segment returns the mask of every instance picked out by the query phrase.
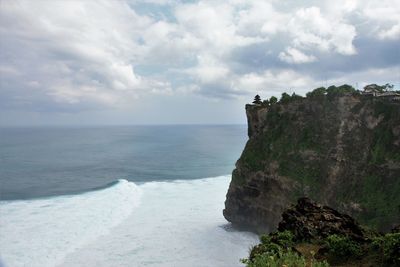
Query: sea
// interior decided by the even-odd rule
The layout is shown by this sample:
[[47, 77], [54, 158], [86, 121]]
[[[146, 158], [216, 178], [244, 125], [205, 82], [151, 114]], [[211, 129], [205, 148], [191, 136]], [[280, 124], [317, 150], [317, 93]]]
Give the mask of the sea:
[[247, 129], [245, 125], [170, 125], [166, 126], [107, 126], [85, 127], [28, 127], [0, 128], [0, 266], [10, 267], [27, 266], [31, 267], [62, 266], [96, 266], [113, 267], [117, 266], [226, 267], [243, 266], [239, 260], [248, 256], [249, 249], [259, 240], [255, 234], [236, 229], [223, 217], [222, 212], [234, 165], [241, 153], [247, 140]]

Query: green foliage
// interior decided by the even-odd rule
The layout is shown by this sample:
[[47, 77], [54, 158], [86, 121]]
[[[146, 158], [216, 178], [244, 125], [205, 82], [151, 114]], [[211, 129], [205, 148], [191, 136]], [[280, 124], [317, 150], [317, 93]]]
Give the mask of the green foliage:
[[234, 169], [232, 173], [232, 182], [237, 185], [242, 185], [245, 183], [245, 179], [241, 174], [240, 176], [237, 169]]
[[360, 257], [363, 253], [361, 246], [357, 243], [349, 238], [350, 237], [335, 235], [331, 235], [327, 237], [325, 241], [331, 255], [336, 256], [334, 257], [355, 258]]
[[312, 260], [311, 263], [311, 265], [309, 266], [314, 267], [328, 267], [330, 266], [328, 262], [324, 260], [325, 261], [318, 261]]
[[[300, 182], [301, 188], [301, 192], [305, 192], [310, 188], [309, 197], [317, 197], [324, 179], [320, 179], [321, 175], [321, 165], [317, 164], [310, 165], [306, 160], [300, 157], [301, 150], [313, 151], [316, 155], [323, 153], [327, 146], [323, 145], [318, 138], [322, 130], [317, 120], [311, 120], [303, 127], [298, 127], [296, 122], [298, 118], [296, 113], [280, 111], [285, 108], [279, 105], [271, 105], [266, 115], [266, 121], [268, 125], [268, 134], [259, 136], [255, 139], [250, 139], [240, 159], [241, 163], [249, 170], [254, 171], [263, 170], [265, 167], [265, 163], [275, 159], [279, 164], [279, 174]], [[318, 113], [323, 115], [323, 111]], [[295, 98], [299, 97], [295, 95]]]
[[321, 87], [317, 88], [312, 91], [307, 93], [306, 96], [311, 98], [316, 97], [321, 97], [326, 95], [329, 97], [338, 96], [351, 93], [352, 94], [356, 94], [357, 90], [353, 87], [352, 86], [347, 84], [342, 84], [344, 85], [338, 86], [339, 87], [333, 85], [328, 87], [329, 88]]
[[254, 255], [255, 257], [258, 253], [258, 255], [265, 253], [265, 252], [276, 253], [280, 252], [282, 249], [282, 247], [278, 244], [274, 242], [273, 241], [270, 235], [262, 235], [260, 238], [261, 243], [258, 246], [258, 248], [253, 250], [252, 252], [252, 256]]
[[277, 232], [276, 236], [275, 237], [276, 243], [277, 243], [283, 247], [287, 247], [285, 248], [291, 247], [293, 246], [295, 242], [294, 241], [294, 236], [292, 232], [287, 230], [282, 232]]
[[388, 160], [400, 161], [400, 151], [393, 145], [395, 138], [391, 129], [392, 128], [393, 120], [400, 118], [400, 110], [396, 104], [389, 103], [382, 101], [374, 101], [374, 112], [376, 117], [383, 116], [382, 120], [374, 130], [374, 137], [371, 149], [371, 153], [370, 162], [374, 164], [381, 164]]
[[310, 122], [310, 123], [302, 128], [299, 137], [298, 145], [299, 145], [301, 149], [311, 149], [317, 151], [321, 151], [322, 148], [319, 140], [316, 139], [316, 136], [318, 136], [320, 129], [319, 125], [313, 122]]
[[267, 244], [272, 242], [271, 240], [271, 236], [269, 235], [263, 234], [265, 235], [261, 235], [260, 238], [260, 242], [263, 244]]
[[[332, 264], [343, 264], [343, 266], [364, 266], [362, 263], [368, 262], [372, 266], [400, 266], [400, 233], [390, 233], [385, 235], [381, 235], [376, 232], [371, 233], [370, 238], [366, 239], [362, 246], [357, 242], [347, 236], [332, 235], [325, 238], [325, 244], [328, 249], [328, 254], [319, 254], [319, 256], [327, 257]], [[285, 266], [290, 267], [294, 266], [309, 267], [329, 267], [328, 261], [317, 261], [314, 257], [316, 253], [312, 250], [303, 250], [293, 242], [293, 236], [290, 232], [287, 231], [283, 232], [277, 232], [267, 235], [260, 236], [261, 243], [252, 248], [249, 259], [240, 260], [248, 267]], [[297, 249], [294, 249], [295, 245]]]
[[322, 262], [318, 262], [313, 258], [307, 262], [305, 257], [297, 253], [292, 250], [295, 244], [294, 240], [294, 236], [292, 232], [288, 231], [284, 231], [282, 232], [276, 232], [268, 235], [264, 235], [260, 236], [260, 244], [252, 248], [249, 259], [241, 259], [242, 263], [244, 263], [249, 267], [262, 267], [275, 266], [280, 267], [284, 266], [303, 267], [307, 266], [318, 267], [326, 267], [330, 265], [326, 261]]
[[400, 233], [390, 233], [383, 236], [375, 238], [373, 241], [371, 247], [372, 245], [373, 250], [378, 250], [382, 256], [382, 257], [385, 262], [392, 263], [398, 266], [400, 265]]
[[303, 98], [303, 97], [294, 93], [293, 93], [291, 97], [291, 98], [293, 101], [298, 100], [304, 99]]
[[329, 267], [329, 264], [325, 261], [321, 262], [315, 261], [317, 260], [312, 260], [310, 264], [307, 264], [305, 257], [291, 250], [283, 251], [282, 250], [276, 253], [272, 252], [267, 252], [257, 256], [251, 260], [247, 259], [243, 259], [240, 261], [248, 267], [280, 267], [284, 266], [291, 267], [304, 267], [308, 266], [313, 267]]
[[385, 162], [385, 157], [386, 151], [384, 142], [385, 136], [379, 136], [377, 141], [376, 142], [373, 146], [371, 150], [371, 158], [370, 162], [374, 164], [381, 164]]
[[312, 91], [307, 93], [306, 96], [311, 98], [316, 97], [320, 97], [325, 95], [327, 91], [325, 87], [320, 87], [318, 88], [317, 88]]
[[345, 84], [338, 87], [334, 86], [329, 86], [326, 91], [328, 96], [343, 95], [347, 93], [355, 93], [356, 91], [356, 89], [350, 85], [346, 84]]
[[397, 105], [389, 104], [385, 101], [375, 101], [374, 104], [374, 115], [376, 116], [383, 115], [385, 120], [389, 120], [391, 118], [396, 114], [398, 110], [398, 106]]
[[269, 102], [271, 105], [277, 103], [278, 101], [278, 99], [274, 96], [272, 96], [269, 100]]
[[400, 184], [400, 180], [397, 176], [392, 178], [382, 175], [374, 174], [376, 175], [368, 175], [363, 178], [360, 193], [359, 203], [364, 207], [367, 207], [367, 210], [359, 216], [360, 222], [367, 223], [371, 228], [380, 229], [382, 225], [386, 225], [393, 221], [397, 220], [400, 209], [400, 196], [399, 192]]
[[292, 232], [288, 231], [282, 231], [284, 232], [279, 232], [269, 235], [261, 235], [260, 238], [261, 245], [263, 249], [263, 251], [268, 251], [277, 252], [283, 248], [287, 249], [295, 245], [294, 238], [294, 236]]
[[283, 93], [282, 93], [280, 101], [282, 103], [289, 103], [291, 100], [291, 96], [285, 92]]
[[320, 179], [321, 175], [321, 168], [316, 164], [312, 165], [308, 164], [302, 160], [299, 156], [293, 155], [288, 155], [285, 159], [281, 159], [278, 171], [280, 175], [288, 177], [296, 181], [298, 181], [301, 187], [301, 196], [307, 191], [307, 195], [312, 198], [316, 198], [320, 192], [323, 185], [320, 183], [324, 180]]
[[281, 251], [277, 253], [267, 252], [260, 255], [251, 260], [242, 260], [242, 262], [246, 264], [247, 267], [281, 267], [285, 265], [287, 266], [300, 267], [306, 266], [306, 262], [305, 258], [292, 251], [287, 251], [285, 252]]
[[280, 98], [279, 102], [284, 104], [289, 103], [294, 101], [303, 99], [303, 97], [294, 93], [291, 96], [285, 92], [283, 94], [282, 92], [281, 100]]
[[[248, 172], [266, 171], [270, 166], [277, 167], [277, 174], [296, 182], [293, 191], [287, 196], [291, 199], [305, 195], [317, 200], [324, 199], [323, 190], [327, 178], [331, 172], [333, 164], [328, 157], [338, 147], [335, 141], [338, 136], [340, 121], [337, 115], [339, 111], [337, 95], [353, 93], [355, 89], [349, 85], [343, 85], [324, 88], [318, 88], [308, 95], [316, 98], [306, 99], [294, 94], [290, 96], [286, 93], [282, 95], [279, 104], [274, 96], [264, 102], [263, 106], [268, 106], [268, 112], [259, 112], [253, 116], [266, 116], [260, 119], [263, 133], [250, 138], [240, 159], [241, 175], [233, 175], [233, 182], [244, 185]], [[386, 99], [361, 97], [356, 100], [351, 112], [362, 121], [366, 118], [372, 122], [380, 122], [371, 130], [368, 123], [363, 123], [352, 130], [348, 127], [344, 127], [344, 134], [342, 140], [344, 147], [342, 158], [350, 164], [339, 164], [342, 171], [338, 177], [338, 186], [341, 190], [334, 189], [339, 204], [353, 202], [360, 205], [361, 211], [354, 214], [359, 221], [375, 229], [386, 230], [390, 223], [399, 219], [400, 205], [400, 179], [396, 167], [400, 161], [400, 151], [396, 141], [398, 137], [395, 127], [399, 124], [400, 112], [399, 105]], [[251, 112], [256, 112], [260, 108], [256, 106]], [[369, 116], [375, 117], [371, 121]], [[288, 104], [280, 103], [290, 101]], [[296, 99], [300, 100], [292, 104]]]
[[240, 159], [248, 169], [255, 171], [257, 170], [261, 170], [263, 167], [263, 157], [262, 146], [252, 140], [249, 140], [240, 158]]

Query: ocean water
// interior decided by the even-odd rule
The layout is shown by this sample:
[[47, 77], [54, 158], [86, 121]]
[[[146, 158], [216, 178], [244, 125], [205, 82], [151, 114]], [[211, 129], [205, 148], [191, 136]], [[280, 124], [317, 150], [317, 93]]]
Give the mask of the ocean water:
[[232, 169], [244, 146], [247, 139], [245, 126], [120, 126], [114, 127], [68, 128], [0, 128], [0, 250], [1, 266], [14, 266], [241, 266], [239, 259], [247, 256], [249, 248], [257, 242], [257, 235], [236, 230], [223, 218], [222, 211]]

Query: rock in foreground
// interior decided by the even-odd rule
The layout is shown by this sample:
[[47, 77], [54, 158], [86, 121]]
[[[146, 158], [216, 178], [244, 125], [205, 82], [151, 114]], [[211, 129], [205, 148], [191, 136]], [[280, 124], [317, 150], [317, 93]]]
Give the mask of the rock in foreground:
[[349, 267], [360, 266], [364, 267], [383, 266], [400, 266], [400, 235], [394, 228], [391, 233], [383, 234], [365, 230], [351, 217], [341, 213], [329, 207], [320, 205], [307, 198], [300, 198], [295, 206], [288, 208], [282, 215], [282, 220], [279, 224], [278, 231], [266, 235], [262, 235], [260, 239], [261, 243], [252, 248], [248, 259], [241, 260], [249, 267], [285, 266], [312, 267], [323, 267], [334, 266]]
[[361, 241], [366, 239], [363, 229], [353, 218], [345, 214], [343, 214], [329, 207], [320, 205], [312, 201], [308, 198], [300, 198], [295, 206], [288, 208], [282, 215], [282, 220], [279, 224], [278, 229], [279, 232], [288, 231], [292, 232], [296, 240], [313, 240], [322, 239], [334, 234], [349, 237], [353, 240]]

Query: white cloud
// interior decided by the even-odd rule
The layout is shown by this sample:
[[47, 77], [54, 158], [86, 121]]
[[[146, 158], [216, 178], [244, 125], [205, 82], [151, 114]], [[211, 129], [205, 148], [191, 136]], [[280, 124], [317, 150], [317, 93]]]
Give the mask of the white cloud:
[[386, 30], [381, 30], [378, 35], [380, 39], [392, 39], [397, 40], [395, 39], [400, 39], [400, 23], [394, 25], [390, 28]]
[[284, 70], [272, 71], [267, 71], [260, 73], [249, 73], [242, 76], [238, 78], [236, 85], [242, 90], [247, 90], [250, 92], [265, 92], [269, 96], [276, 94], [280, 92], [292, 92], [303, 93], [313, 87], [318, 82], [314, 81], [311, 77], [301, 74], [289, 69], [282, 69]]
[[175, 11], [175, 15], [178, 23], [182, 30], [193, 37], [201, 43], [201, 50], [206, 50], [210, 53], [223, 56], [230, 52], [232, 48], [251, 44], [260, 41], [260, 39], [241, 35], [237, 33], [236, 16], [235, 6], [230, 5], [222, 1], [220, 2], [214, 2], [200, 1], [199, 3], [191, 4], [185, 4], [177, 7]]
[[295, 48], [289, 47], [284, 50], [286, 51], [280, 53], [279, 56], [280, 59], [285, 62], [293, 64], [308, 63], [313, 62], [317, 60], [315, 56], [311, 55], [307, 55], [303, 53], [303, 52]]
[[[351, 0], [339, 0], [334, 2], [300, 1], [291, 2], [255, 0], [251, 1], [239, 0], [224, 1], [220, 0], [182, 1], [175, 0], [125, 1], [90, 0], [80, 1], [43, 1], [14, 0], [1, 2], [0, 9], [0, 70], [3, 99], [31, 99], [31, 103], [48, 101], [92, 108], [107, 106], [120, 107], [148, 94], [160, 95], [197, 94], [213, 98], [237, 97], [268, 88], [285, 91], [289, 86], [301, 90], [320, 84], [321, 77], [327, 75], [324, 79], [343, 80], [351, 77], [351, 73], [369, 69], [374, 62], [368, 62], [367, 55], [359, 55], [360, 48], [377, 45], [370, 40], [382, 45], [398, 39], [400, 35], [399, 5], [396, 0]], [[387, 59], [387, 63], [380, 61], [377, 69], [390, 70], [385, 65], [396, 64]], [[157, 11], [165, 16], [155, 16], [151, 6], [157, 6]], [[148, 12], [134, 8], [146, 3]], [[365, 38], [369, 38], [367, 44], [359, 45]], [[353, 70], [347, 66], [352, 64], [359, 69]], [[352, 59], [357, 57], [359, 63]]]
[[340, 17], [331, 17], [328, 13], [322, 14], [320, 8], [312, 6], [314, 7], [302, 8], [296, 11], [295, 15], [289, 22], [288, 26], [290, 34], [294, 38], [293, 42], [295, 46], [311, 49], [315, 48], [325, 52], [329, 52], [329, 50], [333, 50], [341, 54], [348, 55], [356, 54], [356, 50], [352, 43], [352, 42], [356, 35], [356, 30], [354, 26], [342, 21]]
[[377, 37], [381, 39], [400, 39], [400, 6], [398, 0], [390, 0], [374, 1], [370, 0], [365, 2], [360, 9], [360, 11], [365, 18], [370, 22], [371, 26], [370, 34]]
[[219, 62], [214, 58], [207, 55], [198, 55], [198, 65], [194, 68], [188, 70], [187, 73], [191, 74], [195, 77], [202, 83], [209, 83], [216, 82], [222, 79], [227, 79], [229, 72], [229, 68], [225, 66], [220, 62]]
[[[80, 103], [80, 98], [87, 98], [104, 104], [115, 104], [119, 94], [113, 90], [135, 90], [140, 87], [141, 79], [134, 71], [133, 63], [137, 60], [143, 48], [134, 39], [152, 22], [148, 18], [139, 16], [122, 1], [9, 1], [1, 4], [1, 32], [3, 40], [2, 46], [4, 50], [8, 50], [5, 55], [10, 68], [16, 68], [20, 70], [24, 79], [31, 79], [33, 75], [45, 87], [41, 88], [47, 95], [54, 96], [55, 100], [70, 103]], [[95, 85], [95, 90], [86, 90]]]
[[238, 32], [245, 36], [249, 35], [255, 37], [260, 37], [268, 39], [268, 37], [274, 34], [283, 30], [282, 24], [283, 26], [289, 18], [288, 14], [282, 13], [276, 10], [271, 2], [263, 1], [252, 1], [248, 3], [248, 4], [246, 9], [241, 10], [238, 14]]

